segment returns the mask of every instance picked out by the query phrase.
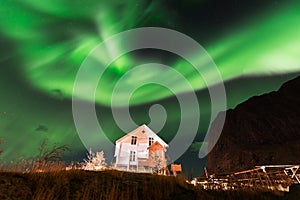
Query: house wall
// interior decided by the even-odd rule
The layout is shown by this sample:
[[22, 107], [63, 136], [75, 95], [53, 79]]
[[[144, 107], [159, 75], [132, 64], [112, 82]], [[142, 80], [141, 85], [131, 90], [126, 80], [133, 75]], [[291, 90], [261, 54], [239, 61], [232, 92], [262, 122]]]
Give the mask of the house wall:
[[118, 149], [116, 149], [116, 152], [118, 152], [117, 164], [122, 165], [126, 165], [129, 163], [130, 155], [130, 151], [135, 151], [136, 153], [136, 161], [134, 162], [131, 161], [130, 164], [133, 165], [138, 165], [137, 159], [148, 159], [149, 155], [149, 151], [147, 150], [148, 146], [148, 142], [147, 144], [141, 144], [131, 145], [131, 143], [122, 143], [122, 147], [120, 144]]
[[[116, 164], [120, 166], [127, 166], [128, 164], [133, 165], [149, 167], [154, 167], [155, 165], [155, 161], [154, 157], [156, 154], [161, 161], [162, 166], [166, 167], [166, 157], [164, 149], [158, 150], [148, 150], [148, 145], [145, 144], [133, 145], [126, 143], [127, 144], [122, 144], [122, 150], [121, 150], [118, 158], [118, 162]], [[134, 162], [129, 162], [130, 156], [130, 151], [135, 151], [136, 153], [136, 161]]]

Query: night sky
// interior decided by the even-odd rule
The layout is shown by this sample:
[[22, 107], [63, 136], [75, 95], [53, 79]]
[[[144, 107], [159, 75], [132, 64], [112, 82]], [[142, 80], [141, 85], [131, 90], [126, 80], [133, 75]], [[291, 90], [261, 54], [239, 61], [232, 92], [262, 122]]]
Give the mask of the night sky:
[[[228, 1], [195, 0], [181, 1], [138, 1], [134, 0], [120, 1], [111, 1], [49, 0], [39, 1], [35, 0], [19, 1], [2, 0], [0, 8], [0, 136], [5, 142], [0, 146], [4, 151], [0, 158], [5, 161], [34, 158], [38, 153], [37, 149], [44, 139], [48, 138], [49, 142], [69, 145], [72, 151], [65, 156], [65, 160], [82, 160], [86, 151], [77, 134], [72, 115], [72, 93], [76, 74], [82, 62], [93, 48], [109, 37], [122, 31], [138, 27], [153, 26], [174, 29], [191, 37], [203, 46], [216, 64], [225, 82], [228, 110], [253, 96], [276, 90], [286, 81], [300, 75], [300, 1], [265, 0], [239, 1], [234, 0]], [[198, 79], [187, 61], [171, 53], [158, 50], [149, 49], [131, 52], [119, 58], [108, 67], [99, 83], [95, 100], [97, 115], [102, 117], [99, 122], [112, 142], [124, 134], [114, 121], [110, 107], [111, 94], [115, 84], [127, 71], [140, 64], [155, 62], [170, 66], [183, 74], [197, 92], [201, 113], [200, 126], [192, 148], [177, 162], [182, 162], [186, 170], [193, 168], [195, 172], [202, 167], [204, 162], [197, 158], [199, 147], [206, 133], [210, 116], [210, 100], [204, 82]], [[150, 123], [148, 113], [150, 105], [159, 103], [164, 106], [168, 116], [165, 126], [158, 134], [166, 141], [170, 141], [177, 129], [180, 118], [180, 110], [175, 96], [166, 88], [153, 84], [138, 89], [130, 100], [130, 109], [132, 117], [138, 125]], [[148, 74], [147, 79], [154, 81], [160, 77], [150, 71], [126, 77], [126, 88], [135, 87], [136, 80]], [[116, 43], [112, 48], [122, 51], [123, 43]], [[107, 50], [98, 60], [107, 59], [111, 53]], [[121, 94], [117, 99], [121, 108], [124, 100]], [[92, 99], [87, 99], [82, 94], [81, 99], [92, 102]]]

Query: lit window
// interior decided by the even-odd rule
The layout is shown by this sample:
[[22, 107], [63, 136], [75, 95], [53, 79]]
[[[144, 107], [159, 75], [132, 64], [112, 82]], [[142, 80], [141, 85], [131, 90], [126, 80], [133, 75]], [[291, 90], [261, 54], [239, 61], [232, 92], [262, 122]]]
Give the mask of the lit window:
[[136, 152], [134, 151], [130, 151], [130, 161], [133, 162], [136, 160]]
[[149, 146], [151, 146], [154, 142], [154, 138], [150, 137], [149, 138]]
[[131, 143], [131, 145], [136, 145], [137, 141], [137, 136], [132, 136]]

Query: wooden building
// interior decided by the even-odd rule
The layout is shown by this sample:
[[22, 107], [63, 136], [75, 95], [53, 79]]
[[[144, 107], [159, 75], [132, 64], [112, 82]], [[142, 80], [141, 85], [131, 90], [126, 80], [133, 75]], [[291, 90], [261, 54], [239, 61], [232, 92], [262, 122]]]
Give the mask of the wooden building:
[[121, 138], [116, 141], [115, 154], [116, 161], [115, 166], [116, 168], [135, 171], [140, 172], [155, 170], [159, 171], [166, 168], [167, 164], [166, 152], [168, 147], [168, 145], [155, 133], [147, 126], [145, 124], [130, 132]]

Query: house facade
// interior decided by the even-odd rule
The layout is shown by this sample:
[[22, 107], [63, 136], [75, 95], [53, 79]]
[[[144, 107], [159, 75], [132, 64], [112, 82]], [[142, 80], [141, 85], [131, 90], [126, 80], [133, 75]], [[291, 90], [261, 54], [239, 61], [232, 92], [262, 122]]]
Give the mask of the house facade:
[[166, 168], [167, 162], [166, 153], [168, 146], [163, 140], [146, 125], [143, 125], [130, 132], [118, 140], [116, 142], [115, 151], [115, 155], [116, 160], [115, 167], [120, 169], [139, 171], [137, 172], [148, 171], [156, 168], [162, 169]]

